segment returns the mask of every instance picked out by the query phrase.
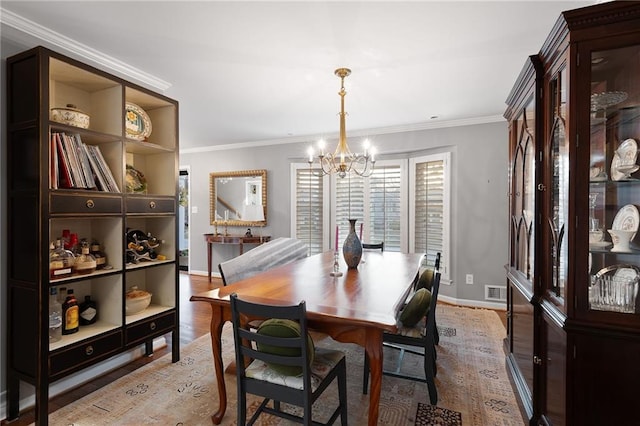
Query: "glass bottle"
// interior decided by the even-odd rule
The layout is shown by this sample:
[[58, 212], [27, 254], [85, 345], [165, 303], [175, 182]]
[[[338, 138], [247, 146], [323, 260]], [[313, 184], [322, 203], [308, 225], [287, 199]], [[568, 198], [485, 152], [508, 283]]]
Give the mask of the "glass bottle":
[[56, 342], [61, 340], [62, 330], [62, 308], [60, 302], [58, 301], [57, 288], [55, 287], [51, 287], [49, 297], [49, 343]]
[[104, 269], [107, 264], [107, 258], [105, 253], [101, 251], [100, 243], [93, 241], [90, 250], [90, 254], [95, 258], [96, 262], [96, 270]]
[[60, 240], [56, 240], [56, 242], [52, 249], [50, 249], [49, 261], [50, 279], [58, 279], [67, 277], [72, 275], [73, 258], [72, 254], [62, 248]]
[[62, 334], [65, 335], [76, 333], [79, 329], [79, 307], [76, 299], [74, 293], [73, 289], [67, 289], [67, 296], [64, 303], [62, 304], [63, 322]]
[[96, 260], [93, 255], [90, 254], [90, 249], [88, 243], [85, 241], [82, 246], [80, 256], [77, 257], [74, 264], [74, 268], [76, 273], [82, 275], [90, 274], [96, 270]]
[[90, 295], [86, 295], [85, 300], [80, 306], [80, 325], [87, 325], [95, 323], [97, 319], [97, 306], [96, 302], [92, 300]]

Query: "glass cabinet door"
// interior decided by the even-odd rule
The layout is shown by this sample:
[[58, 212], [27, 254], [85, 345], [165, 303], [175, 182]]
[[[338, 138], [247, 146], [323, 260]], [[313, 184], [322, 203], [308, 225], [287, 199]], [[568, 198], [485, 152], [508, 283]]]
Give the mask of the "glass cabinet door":
[[567, 73], [564, 66], [549, 82], [549, 103], [550, 143], [550, 153], [549, 186], [550, 198], [547, 204], [546, 219], [549, 230], [548, 247], [550, 255], [549, 261], [551, 262], [549, 270], [551, 274], [545, 285], [544, 296], [550, 300], [561, 309], [565, 311], [566, 286], [568, 281], [568, 239], [567, 234], [569, 230], [568, 218], [569, 214], [568, 204], [569, 200], [569, 142], [566, 134], [567, 106]]
[[588, 50], [590, 61], [590, 106], [588, 212], [588, 220], [583, 229], [588, 233], [589, 248], [588, 269], [588, 279], [578, 291], [589, 300], [582, 300], [581, 307], [589, 311], [612, 312], [628, 315], [638, 315], [638, 282], [640, 278], [640, 239], [637, 235], [640, 219], [640, 174], [637, 159], [640, 140], [640, 44], [610, 49]]
[[511, 266], [522, 273], [529, 282], [534, 282], [535, 226], [534, 216], [535, 206], [535, 130], [535, 102], [533, 97], [514, 122], [516, 140], [514, 142], [512, 168], [512, 200], [511, 213], [512, 229], [511, 233], [512, 239]]

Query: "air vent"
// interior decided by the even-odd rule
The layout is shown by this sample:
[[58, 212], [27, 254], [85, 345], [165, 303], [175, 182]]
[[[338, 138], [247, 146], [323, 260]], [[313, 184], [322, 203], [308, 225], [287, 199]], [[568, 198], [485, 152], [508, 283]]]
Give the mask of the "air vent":
[[507, 291], [506, 286], [502, 286], [486, 285], [485, 288], [485, 300], [494, 301], [506, 301]]

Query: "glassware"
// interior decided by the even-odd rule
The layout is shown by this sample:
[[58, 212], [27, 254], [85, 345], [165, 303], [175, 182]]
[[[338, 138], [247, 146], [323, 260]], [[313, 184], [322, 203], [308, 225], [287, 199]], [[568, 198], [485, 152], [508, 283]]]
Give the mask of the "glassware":
[[344, 274], [340, 271], [339, 258], [339, 252], [340, 251], [336, 250], [334, 252], [334, 256], [333, 269], [331, 273], [330, 272], [330, 276], [338, 277], [343, 275]]
[[81, 252], [80, 256], [76, 260], [74, 264], [74, 268], [76, 272], [81, 275], [89, 274], [95, 271], [97, 266], [96, 260], [94, 256], [90, 254], [89, 244], [85, 241], [82, 245]]
[[68, 251], [63, 249], [60, 240], [56, 240], [56, 243], [50, 247], [49, 263], [50, 279], [58, 279], [71, 276], [74, 263], [73, 255]]
[[49, 297], [49, 343], [56, 342], [61, 340], [62, 330], [62, 308], [60, 303], [58, 300], [57, 291], [56, 287], [51, 287]]

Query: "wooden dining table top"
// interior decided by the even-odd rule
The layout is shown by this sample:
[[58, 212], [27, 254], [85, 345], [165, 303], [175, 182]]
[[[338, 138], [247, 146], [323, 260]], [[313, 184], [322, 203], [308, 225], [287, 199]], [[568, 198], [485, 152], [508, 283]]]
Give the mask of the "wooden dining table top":
[[307, 313], [309, 320], [320, 319], [324, 321], [342, 321], [346, 319], [352, 324], [373, 325], [384, 330], [395, 331], [397, 314], [411, 289], [411, 285], [418, 274], [423, 254], [412, 254], [393, 252], [365, 252], [363, 256], [364, 260], [356, 269], [348, 269], [341, 255], [339, 262], [342, 276], [336, 277], [329, 275], [333, 268], [334, 254], [331, 250], [305, 258], [289, 264], [274, 268], [230, 285], [192, 296], [191, 301], [202, 301], [225, 304], [229, 303], [229, 295], [235, 293], [242, 298], [260, 303], [281, 305], [296, 304], [304, 300], [306, 303]]

